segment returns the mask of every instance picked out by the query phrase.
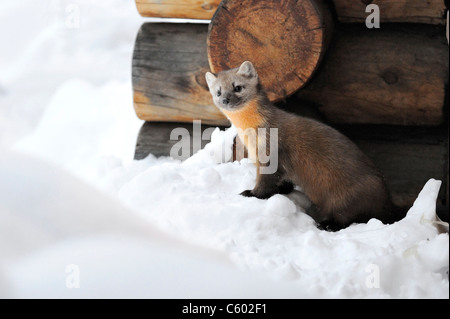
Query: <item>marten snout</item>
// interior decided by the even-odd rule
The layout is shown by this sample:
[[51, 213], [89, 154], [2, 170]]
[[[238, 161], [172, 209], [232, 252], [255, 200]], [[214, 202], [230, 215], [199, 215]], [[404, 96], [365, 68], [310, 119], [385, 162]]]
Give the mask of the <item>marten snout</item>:
[[218, 101], [221, 105], [223, 107], [226, 109], [233, 108], [240, 104], [241, 101], [240, 100], [236, 95], [230, 92], [223, 92], [221, 96], [218, 99]]
[[231, 94], [225, 94], [225, 95], [222, 99], [222, 104], [226, 105], [230, 104], [231, 96]]

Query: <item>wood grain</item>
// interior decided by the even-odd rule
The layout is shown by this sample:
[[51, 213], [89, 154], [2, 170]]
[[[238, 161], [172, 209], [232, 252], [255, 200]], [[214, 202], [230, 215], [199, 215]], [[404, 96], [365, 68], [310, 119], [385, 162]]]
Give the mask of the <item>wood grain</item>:
[[207, 26], [200, 24], [171, 24], [147, 23], [142, 25], [137, 37], [133, 56], [132, 75], [134, 98], [134, 107], [138, 118], [149, 121], [159, 121], [190, 122], [197, 119], [201, 120], [205, 123], [228, 125], [228, 121], [218, 108], [213, 105], [207, 86], [204, 74], [209, 70], [206, 53], [206, 44]]
[[370, 13], [365, 13], [367, 4], [374, 4], [378, 5], [380, 13], [380, 23], [404, 22], [411, 23], [445, 24], [445, 14], [446, 10], [445, 1], [441, 0], [354, 0], [333, 0], [337, 15], [339, 21], [344, 23], [365, 22], [366, 18]]
[[216, 72], [237, 67], [243, 62], [247, 60], [251, 61], [257, 69], [263, 85], [266, 89], [270, 100], [275, 101], [281, 100], [295, 92], [308, 81], [316, 69], [326, 50], [332, 29], [332, 20], [330, 11], [321, 1], [307, 0], [302, 1], [288, 0], [251, 0], [243, 2], [236, 0], [223, 0], [209, 25], [208, 40], [208, 59], [212, 71]]
[[[300, 108], [306, 103], [315, 105], [327, 120], [332, 123], [353, 123], [407, 125], [439, 125], [444, 119], [445, 86], [448, 81], [448, 45], [442, 28], [428, 25], [392, 25], [370, 30], [358, 25], [344, 25], [337, 30], [326, 56], [310, 82], [298, 92], [301, 103], [289, 107]], [[137, 36], [133, 61], [133, 85], [135, 110], [140, 119], [152, 121], [190, 122], [194, 119], [199, 119], [206, 123], [217, 125], [228, 125], [228, 121], [220, 111], [214, 106], [203, 75], [209, 68], [206, 50], [207, 24], [144, 24]]]
[[345, 25], [339, 29], [327, 55], [312, 81], [298, 93], [299, 99], [317, 104], [316, 105], [330, 123], [361, 123], [407, 125], [437, 125], [442, 124], [446, 84], [448, 76], [448, 48], [442, 28], [424, 25], [392, 25], [377, 29], [368, 30], [363, 27]]
[[[414, 23], [445, 24], [445, 11], [446, 9], [444, 0], [341, 0], [333, 0], [337, 15], [338, 21], [346, 23], [364, 23], [366, 18], [370, 14], [365, 12], [367, 4], [375, 4], [379, 6], [381, 23], [392, 23], [405, 22]], [[221, 1], [219, 0], [135, 0], [137, 9], [141, 16], [148, 17], [175, 18], [198, 19], [203, 19], [210, 20], [214, 14]]]
[[176, 18], [195, 19], [205, 19], [207, 20], [211, 19], [221, 1], [219, 0], [136, 0], [136, 7], [141, 16], [146, 17]]
[[[364, 22], [369, 14], [365, 11], [368, 4], [376, 4], [380, 9], [380, 17], [381, 23], [402, 22], [420, 23], [441, 24], [445, 24], [445, 13], [446, 9], [444, 0], [337, 0], [333, 0], [337, 15], [338, 20], [345, 23]], [[173, 18], [198, 19], [203, 19], [210, 20], [214, 14], [221, 1], [219, 0], [135, 0], [137, 9], [142, 17], [148, 17]]]
[[441, 208], [447, 204], [446, 189], [446, 181], [448, 157], [448, 150], [447, 146], [448, 140], [447, 134], [448, 126], [444, 125], [439, 127], [412, 127], [367, 125], [337, 126], [337, 129], [354, 141], [362, 151], [366, 153], [383, 173], [394, 204], [398, 207], [409, 209], [427, 181], [431, 178], [439, 179], [443, 182], [439, 194], [438, 204]]

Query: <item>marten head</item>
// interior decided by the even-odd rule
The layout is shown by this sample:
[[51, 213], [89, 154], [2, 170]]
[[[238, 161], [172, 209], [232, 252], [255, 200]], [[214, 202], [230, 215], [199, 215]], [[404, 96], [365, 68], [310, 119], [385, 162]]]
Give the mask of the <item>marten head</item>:
[[215, 105], [218, 107], [227, 111], [233, 111], [238, 110], [249, 102], [257, 97], [260, 87], [257, 73], [252, 63], [248, 61], [244, 61], [239, 68], [223, 71], [215, 75], [209, 72], [205, 75], [207, 83]]

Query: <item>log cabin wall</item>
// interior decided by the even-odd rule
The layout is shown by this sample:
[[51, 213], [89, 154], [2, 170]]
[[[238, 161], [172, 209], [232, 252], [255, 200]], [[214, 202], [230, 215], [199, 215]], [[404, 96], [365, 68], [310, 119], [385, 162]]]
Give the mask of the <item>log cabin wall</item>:
[[[367, 16], [366, 7], [370, 4], [375, 4], [379, 6], [381, 12], [383, 12], [382, 19], [382, 23], [420, 23], [444, 25], [445, 21], [446, 5], [444, 0], [429, 0], [425, 1], [419, 0], [332, 0], [332, 4], [335, 8], [335, 15], [339, 21], [345, 23], [364, 23]], [[135, 0], [138, 12], [144, 17], [178, 18], [195, 19], [204, 19], [208, 20], [212, 19], [222, 0]], [[246, 3], [250, 1], [247, 0], [239, 2]]]
[[[331, 1], [307, 0], [300, 1], [280, 0], [240, 1], [229, 0], [136, 0], [137, 9], [143, 17], [210, 19], [211, 23], [144, 23], [137, 35], [132, 67], [135, 112], [139, 118], [148, 121], [141, 130], [136, 151], [136, 158], [143, 158], [150, 152], [167, 155], [171, 145], [167, 131], [174, 121], [188, 127], [193, 120], [201, 120], [204, 124], [225, 127], [230, 123], [212, 103], [203, 74], [210, 69], [214, 72], [239, 65], [242, 60], [253, 60], [271, 97], [280, 107], [297, 114], [312, 114], [346, 134], [365, 151], [384, 172], [395, 204], [403, 208], [409, 208], [428, 178], [435, 178], [443, 181], [438, 202], [442, 215], [448, 219], [448, 46], [445, 34], [446, 8], [445, 0], [335, 0]], [[368, 4], [378, 4], [380, 15], [380, 28], [367, 28], [365, 21], [370, 12], [365, 12]]]

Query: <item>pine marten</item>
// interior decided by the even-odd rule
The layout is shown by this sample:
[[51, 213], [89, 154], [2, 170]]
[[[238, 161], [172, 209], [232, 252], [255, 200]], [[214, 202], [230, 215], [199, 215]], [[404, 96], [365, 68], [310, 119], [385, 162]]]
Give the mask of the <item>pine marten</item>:
[[[328, 230], [337, 230], [348, 226], [353, 223], [367, 222], [370, 218], [376, 218], [385, 223], [391, 223], [397, 220], [391, 210], [391, 205], [383, 176], [368, 157], [349, 139], [334, 129], [317, 121], [286, 112], [274, 106], [269, 100], [259, 80], [258, 75], [252, 63], [247, 61], [238, 68], [222, 71], [216, 75], [206, 72], [206, 80], [215, 105], [220, 109], [238, 130], [239, 137], [249, 153], [256, 155], [257, 177], [256, 186], [251, 190], [244, 191], [240, 195], [265, 199], [277, 193], [288, 194], [293, 190], [295, 185], [301, 188], [312, 204], [306, 211], [319, 225]], [[278, 166], [275, 172], [268, 174], [261, 174], [262, 168], [267, 167], [274, 158], [270, 156], [270, 161], [263, 163], [258, 156], [258, 148], [265, 147], [265, 155], [269, 154], [271, 128], [278, 128], [278, 153]], [[257, 128], [266, 128], [265, 132], [260, 133]], [[255, 133], [244, 135], [243, 131]]]

